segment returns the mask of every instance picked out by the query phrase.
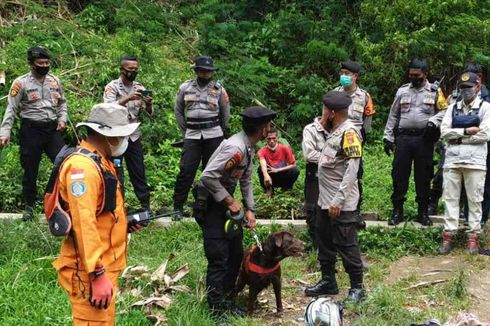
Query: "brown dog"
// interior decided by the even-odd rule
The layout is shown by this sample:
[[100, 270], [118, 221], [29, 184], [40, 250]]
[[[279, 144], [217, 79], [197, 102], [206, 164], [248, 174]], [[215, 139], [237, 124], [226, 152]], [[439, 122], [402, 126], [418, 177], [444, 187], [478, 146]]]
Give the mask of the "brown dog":
[[234, 295], [235, 296], [242, 291], [245, 285], [249, 284], [249, 294], [247, 308], [249, 314], [253, 312], [255, 304], [258, 294], [272, 283], [275, 295], [277, 312], [280, 313], [283, 311], [281, 295], [281, 269], [279, 264], [282, 259], [291, 256], [300, 256], [304, 249], [304, 243], [289, 232], [278, 232], [270, 235], [262, 244], [263, 252], [261, 252], [257, 246], [245, 251], [243, 260], [235, 290]]

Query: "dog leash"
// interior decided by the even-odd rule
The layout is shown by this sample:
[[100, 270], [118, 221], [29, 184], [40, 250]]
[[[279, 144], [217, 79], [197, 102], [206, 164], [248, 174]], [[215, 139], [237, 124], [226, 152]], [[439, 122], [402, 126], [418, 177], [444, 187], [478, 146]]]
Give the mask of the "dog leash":
[[257, 246], [262, 254], [263, 252], [263, 250], [262, 245], [260, 241], [256, 231], [255, 228], [254, 229], [250, 229], [252, 233], [252, 235], [255, 241]]

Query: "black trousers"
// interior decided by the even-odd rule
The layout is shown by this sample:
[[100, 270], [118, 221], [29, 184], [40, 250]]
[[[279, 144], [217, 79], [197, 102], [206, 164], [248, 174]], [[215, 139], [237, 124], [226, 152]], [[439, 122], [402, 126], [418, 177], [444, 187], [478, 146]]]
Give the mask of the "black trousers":
[[180, 169], [175, 185], [173, 199], [175, 209], [183, 206], [187, 200], [188, 195], [198, 168], [202, 161], [202, 169], [204, 169], [209, 159], [219, 145], [222, 141], [224, 137], [215, 137], [217, 138], [205, 139], [184, 139], [184, 144], [179, 167]]
[[121, 158], [124, 158], [128, 171], [131, 183], [132, 183], [136, 196], [140, 202], [142, 207], [149, 208], [150, 200], [150, 191], [146, 181], [146, 177], [144, 161], [144, 153], [142, 144], [140, 138], [133, 142], [130, 138], [128, 145], [128, 148]]
[[61, 149], [64, 145], [64, 142], [60, 132], [56, 131], [57, 125], [57, 121], [47, 122], [40, 122], [22, 119], [20, 130], [20, 157], [21, 165], [24, 170], [22, 182], [23, 190], [23, 195], [26, 205], [33, 206], [35, 205], [37, 194], [37, 186], [36, 186], [40, 162], [42, 157], [42, 152], [46, 153], [52, 163]]
[[420, 207], [427, 206], [428, 204], [430, 192], [430, 185], [433, 175], [433, 154], [434, 146], [433, 142], [425, 140], [422, 135], [418, 136], [404, 135], [397, 135], [395, 142], [396, 147], [395, 149], [392, 169], [393, 193], [391, 198], [394, 206], [403, 205], [405, 200], [405, 196], [408, 190], [412, 164], [414, 164], [414, 173], [416, 192], [416, 201]]
[[306, 221], [308, 228], [308, 232], [311, 239], [314, 248], [317, 248], [315, 229], [315, 225], [316, 213], [317, 206], [319, 193], [319, 183], [317, 174], [318, 172], [318, 165], [314, 163], [307, 163], [306, 168], [304, 187], [305, 204], [306, 216]]
[[[299, 171], [296, 166], [294, 167], [280, 172], [268, 174], [271, 176], [273, 188], [279, 187], [285, 189], [291, 189], [296, 181], [299, 175]], [[262, 172], [260, 165], [257, 171], [262, 188], [266, 189], [264, 182], [264, 176]]]
[[358, 287], [362, 284], [363, 266], [357, 236], [358, 228], [357, 230], [358, 211], [348, 212], [342, 211], [338, 218], [333, 219], [328, 216], [328, 210], [323, 210], [317, 206], [316, 229], [316, 236], [319, 250], [318, 257], [323, 275], [334, 273], [337, 254], [341, 257], [345, 270], [349, 275], [351, 279], [351, 286]]
[[208, 202], [208, 208], [204, 218], [204, 222], [200, 225], [203, 231], [204, 245], [204, 250], [208, 263], [206, 276], [207, 298], [210, 308], [215, 307], [224, 301], [226, 296], [231, 293], [234, 289], [240, 268], [243, 256], [243, 246], [242, 248], [243, 232], [231, 239], [225, 235], [224, 230], [226, 207], [210, 199]]

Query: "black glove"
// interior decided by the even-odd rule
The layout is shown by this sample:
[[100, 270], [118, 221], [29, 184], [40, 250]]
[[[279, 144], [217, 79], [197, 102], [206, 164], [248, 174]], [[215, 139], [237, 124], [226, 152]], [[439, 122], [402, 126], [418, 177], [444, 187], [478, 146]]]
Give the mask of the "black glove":
[[426, 126], [423, 134], [423, 138], [428, 141], [433, 142], [435, 143], [440, 137], [440, 131], [439, 129], [433, 122], [429, 121]]
[[390, 156], [390, 152], [394, 152], [395, 148], [395, 144], [392, 142], [386, 139], [384, 139], [384, 150], [387, 155]]

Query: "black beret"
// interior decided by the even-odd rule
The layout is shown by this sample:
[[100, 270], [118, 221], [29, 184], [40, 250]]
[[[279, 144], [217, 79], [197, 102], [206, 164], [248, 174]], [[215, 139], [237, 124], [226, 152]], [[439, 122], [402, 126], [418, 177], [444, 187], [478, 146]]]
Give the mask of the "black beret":
[[245, 122], [258, 123], [268, 122], [272, 120], [276, 117], [277, 113], [267, 108], [260, 106], [251, 106], [253, 107], [248, 107], [243, 111], [240, 114]]
[[468, 87], [472, 87], [478, 84], [478, 78], [476, 74], [472, 72], [466, 72], [462, 74], [458, 80], [458, 83], [459, 87], [464, 86]]
[[348, 108], [352, 102], [352, 100], [350, 96], [345, 92], [334, 91], [330, 91], [323, 96], [323, 102], [326, 107], [331, 110], [336, 111], [342, 111], [348, 109]]
[[218, 69], [214, 67], [213, 60], [210, 56], [199, 56], [194, 60], [194, 64], [193, 68], [194, 70], [199, 69], [214, 71]]
[[361, 65], [356, 62], [349, 60], [341, 62], [341, 69], [345, 69], [353, 73], [359, 73], [361, 69]]
[[50, 59], [50, 55], [47, 49], [43, 47], [39, 46], [35, 46], [30, 48], [29, 48], [27, 52], [29, 62], [30, 61], [36, 59]]

